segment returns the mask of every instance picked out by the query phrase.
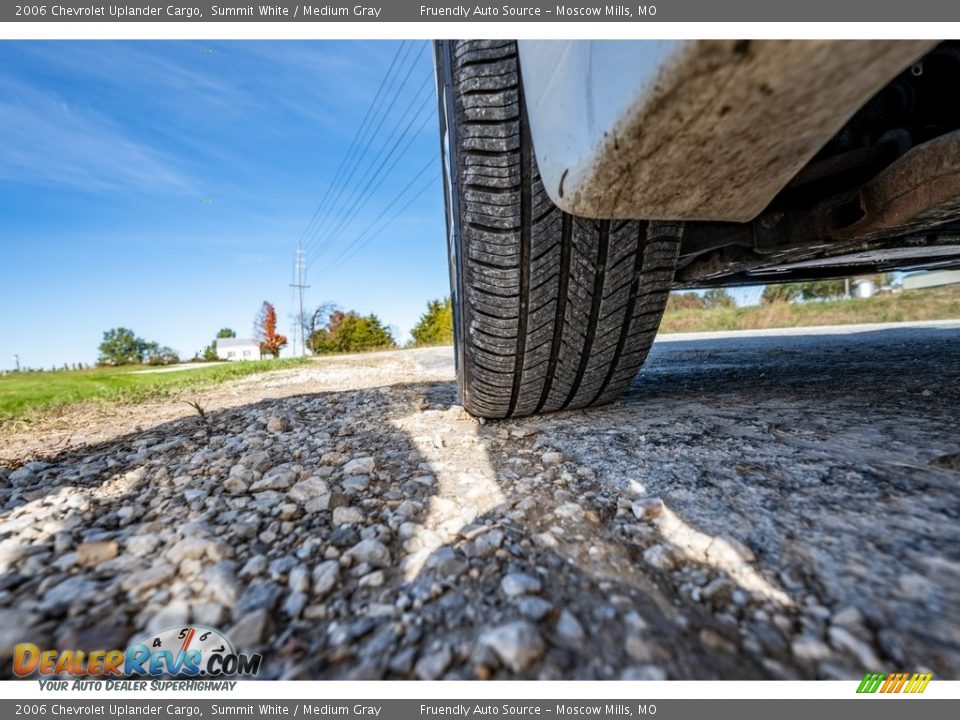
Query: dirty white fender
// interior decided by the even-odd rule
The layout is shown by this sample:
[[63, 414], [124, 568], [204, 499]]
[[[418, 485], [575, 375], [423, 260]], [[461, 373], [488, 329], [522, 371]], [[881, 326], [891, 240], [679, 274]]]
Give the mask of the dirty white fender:
[[540, 173], [551, 200], [567, 212], [593, 218], [743, 221], [752, 220], [810, 159], [874, 93], [937, 43], [933, 41], [558, 41], [519, 40], [520, 65], [533, 142]]

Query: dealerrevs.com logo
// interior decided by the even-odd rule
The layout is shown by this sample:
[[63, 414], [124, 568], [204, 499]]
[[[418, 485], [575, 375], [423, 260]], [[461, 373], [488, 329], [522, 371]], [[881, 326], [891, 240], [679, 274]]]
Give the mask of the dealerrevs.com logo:
[[19, 677], [27, 677], [35, 673], [41, 676], [122, 678], [153, 677], [206, 678], [212, 677], [255, 676], [259, 671], [262, 660], [262, 655], [237, 653], [229, 639], [214, 628], [192, 625], [183, 627], [173, 627], [135, 639], [124, 649], [83, 651], [74, 649], [42, 649], [33, 643], [22, 643], [15, 646], [13, 665], [14, 674]]

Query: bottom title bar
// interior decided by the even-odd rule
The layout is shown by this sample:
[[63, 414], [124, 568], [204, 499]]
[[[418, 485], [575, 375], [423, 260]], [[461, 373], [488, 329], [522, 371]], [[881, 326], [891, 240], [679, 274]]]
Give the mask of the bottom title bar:
[[775, 712], [777, 720], [808, 720], [813, 717], [843, 717], [848, 720], [864, 717], [873, 720], [900, 720], [907, 711], [912, 720], [955, 717], [956, 702], [947, 700], [880, 699], [873, 695], [874, 699], [831, 700], [744, 700], [740, 699], [696, 700], [617, 699], [591, 701], [575, 700], [496, 700], [492, 699], [447, 701], [404, 699], [376, 701], [347, 699], [343, 700], [250, 701], [234, 700], [76, 700], [30, 701], [0, 700], [0, 717], [187, 718], [251, 717], [269, 719], [278, 718], [337, 718], [341, 720], [425, 720], [431, 719], [456, 720], [476, 718], [578, 718], [586, 716], [603, 720], [630, 718], [712, 719], [769, 720]]

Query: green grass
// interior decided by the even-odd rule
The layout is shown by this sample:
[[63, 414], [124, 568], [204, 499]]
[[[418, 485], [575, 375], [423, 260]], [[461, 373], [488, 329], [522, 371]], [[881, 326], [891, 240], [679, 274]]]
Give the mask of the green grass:
[[141, 366], [130, 366], [72, 371], [13, 373], [0, 377], [0, 423], [18, 418], [25, 418], [57, 408], [88, 401], [135, 403], [153, 399], [176, 396], [256, 373], [290, 368], [311, 361], [303, 358], [233, 363], [209, 366], [200, 365], [195, 369], [164, 373], [136, 374], [138, 370], [148, 369]]
[[954, 285], [927, 289], [911, 290], [895, 295], [885, 295], [867, 299], [849, 299], [823, 302], [779, 303], [741, 308], [716, 308], [705, 310], [685, 310], [664, 314], [660, 332], [670, 333], [741, 330], [786, 327], [935, 320], [960, 319], [960, 286]]

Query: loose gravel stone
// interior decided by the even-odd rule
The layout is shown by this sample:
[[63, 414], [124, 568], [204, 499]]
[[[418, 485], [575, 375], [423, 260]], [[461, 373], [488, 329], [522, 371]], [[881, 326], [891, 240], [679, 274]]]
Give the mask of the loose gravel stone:
[[441, 548], [432, 554], [426, 566], [434, 570], [440, 577], [452, 578], [456, 577], [463, 573], [467, 568], [467, 564], [466, 560], [451, 548]]
[[333, 525], [362, 524], [365, 517], [363, 512], [359, 508], [347, 506], [336, 507], [333, 511]]
[[97, 585], [92, 581], [80, 576], [75, 576], [63, 580], [46, 591], [42, 598], [41, 607], [46, 610], [52, 610], [68, 606], [76, 600], [80, 600], [96, 590]]
[[374, 472], [376, 466], [374, 458], [370, 456], [366, 456], [353, 459], [346, 463], [343, 467], [342, 472], [344, 476], [368, 475]]
[[450, 665], [452, 661], [452, 654], [449, 647], [445, 646], [438, 650], [424, 655], [416, 662], [415, 673], [418, 678], [424, 680], [435, 680], [441, 677]]
[[558, 517], [574, 521], [581, 521], [584, 517], [584, 511], [582, 506], [574, 502], [568, 502], [556, 507], [555, 513]]
[[191, 613], [190, 606], [185, 600], [174, 600], [166, 605], [166, 606], [152, 617], [147, 626], [148, 632], [157, 632], [171, 627], [185, 625], [189, 623]]
[[361, 540], [359, 531], [351, 525], [337, 527], [331, 534], [329, 540], [331, 545], [338, 548], [350, 548]]
[[515, 605], [519, 612], [524, 616], [534, 621], [538, 621], [544, 618], [553, 608], [550, 602], [535, 596], [524, 595], [516, 598]]
[[340, 564], [334, 560], [328, 560], [317, 565], [312, 572], [313, 588], [314, 595], [321, 598], [328, 594], [337, 585], [340, 575]]
[[543, 454], [541, 458], [542, 462], [545, 466], [550, 466], [559, 465], [564, 462], [564, 456], [562, 452], [550, 451]]
[[38, 480], [38, 478], [30, 467], [25, 466], [11, 472], [8, 479], [12, 485], [17, 486], [29, 485]]
[[167, 563], [160, 562], [146, 569], [129, 574], [122, 580], [121, 585], [122, 589], [135, 592], [140, 592], [151, 589], [170, 580], [174, 577], [176, 571], [175, 567]]
[[302, 592], [292, 592], [287, 597], [282, 606], [282, 612], [291, 618], [299, 618], [308, 601], [308, 597], [306, 593]]
[[665, 506], [661, 498], [645, 498], [633, 502], [631, 508], [635, 517], [642, 520], [651, 520], [660, 517], [664, 512]]
[[642, 636], [637, 634], [632, 634], [627, 637], [625, 643], [625, 649], [628, 656], [635, 661], [643, 663], [649, 663], [654, 657], [654, 650], [650, 642]]
[[370, 477], [367, 475], [354, 475], [343, 480], [342, 485], [345, 491], [355, 493], [360, 493], [367, 489], [370, 485]]
[[224, 490], [229, 494], [238, 495], [246, 493], [249, 487], [249, 483], [237, 475], [232, 474], [224, 481], [223, 486]]
[[76, 564], [82, 566], [94, 566], [111, 559], [117, 556], [118, 550], [118, 544], [114, 539], [109, 541], [89, 542], [80, 543], [76, 548]]
[[236, 563], [230, 560], [221, 560], [203, 571], [203, 578], [206, 583], [206, 593], [210, 599], [227, 607], [233, 607], [242, 593], [242, 588], [236, 576]]
[[179, 564], [187, 559], [200, 559], [207, 555], [214, 542], [208, 538], [198, 537], [188, 537], [181, 540], [167, 550], [165, 554], [167, 559], [175, 564]]
[[264, 573], [267, 567], [267, 558], [263, 555], [254, 555], [247, 560], [243, 567], [239, 570], [239, 575], [246, 578], [259, 576]]
[[329, 495], [330, 491], [329, 487], [323, 479], [315, 476], [312, 476], [298, 482], [290, 488], [287, 494], [292, 499], [301, 503], [306, 503], [317, 499]]
[[270, 620], [269, 612], [265, 609], [257, 609], [242, 615], [236, 623], [228, 630], [227, 634], [236, 648], [241, 651], [257, 649], [267, 637]]
[[480, 535], [473, 543], [474, 554], [484, 559], [497, 551], [503, 543], [505, 535], [503, 531], [498, 529], [494, 529]]
[[668, 678], [667, 672], [662, 667], [648, 664], [647, 665], [631, 666], [625, 669], [619, 678], [623, 680], [644, 681], [662, 681]]
[[502, 592], [509, 597], [515, 597], [520, 595], [535, 594], [541, 592], [542, 584], [538, 579], [525, 573], [514, 572], [508, 574], [502, 579], [500, 587]]
[[539, 632], [534, 625], [523, 621], [516, 621], [488, 630], [480, 636], [479, 643], [492, 649], [503, 663], [515, 672], [523, 672], [543, 656], [546, 646]]
[[273, 464], [270, 456], [268, 452], [263, 450], [255, 450], [243, 455], [239, 460], [238, 464], [258, 473], [262, 473], [269, 469]]
[[376, 570], [362, 576], [358, 582], [358, 587], [371, 588], [375, 588], [382, 587], [386, 581], [386, 576], [382, 570]]
[[250, 492], [259, 492], [267, 490], [285, 490], [291, 487], [295, 482], [299, 472], [295, 465], [287, 464], [282, 464], [267, 471], [262, 478], [253, 483], [250, 487]]
[[559, 636], [571, 642], [581, 642], [585, 637], [585, 632], [582, 626], [575, 616], [567, 610], [561, 611], [561, 613], [556, 625], [556, 629]]
[[234, 617], [241, 617], [255, 610], [269, 610], [273, 609], [283, 594], [279, 586], [272, 581], [259, 579], [252, 582], [244, 591], [234, 608]]
[[657, 570], [672, 570], [677, 564], [678, 560], [676, 551], [671, 546], [663, 544], [659, 544], [646, 549], [643, 554], [643, 558], [646, 563]]
[[309, 586], [310, 574], [306, 566], [301, 565], [292, 568], [289, 572], [287, 584], [291, 591], [305, 593]]
[[870, 671], [878, 672], [882, 669], [883, 664], [869, 644], [857, 638], [848, 630], [839, 626], [832, 626], [829, 631], [830, 644], [838, 650], [848, 652], [856, 658], [861, 668]]
[[274, 416], [268, 419], [266, 428], [269, 432], [278, 433], [286, 432], [291, 429], [291, 425], [286, 418]]
[[791, 649], [795, 657], [804, 661], [820, 661], [828, 659], [832, 654], [830, 648], [820, 640], [814, 637], [806, 636], [799, 636], [791, 643]]
[[217, 627], [221, 625], [227, 617], [226, 609], [221, 605], [215, 602], [199, 602], [192, 605], [191, 614], [194, 622], [200, 625], [211, 627]]
[[357, 562], [362, 563], [366, 563], [374, 567], [388, 567], [391, 562], [391, 555], [389, 549], [382, 543], [374, 539], [367, 539], [358, 543], [347, 552], [347, 555]]

